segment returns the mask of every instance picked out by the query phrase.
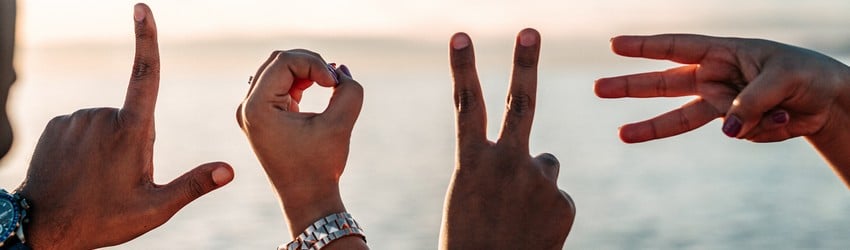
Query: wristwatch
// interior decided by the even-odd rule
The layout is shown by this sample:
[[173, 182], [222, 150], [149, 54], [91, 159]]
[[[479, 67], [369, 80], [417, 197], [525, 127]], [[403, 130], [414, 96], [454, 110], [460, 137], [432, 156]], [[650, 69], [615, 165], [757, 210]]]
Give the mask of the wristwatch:
[[291, 242], [285, 245], [278, 246], [278, 250], [320, 250], [335, 240], [349, 236], [357, 236], [366, 241], [364, 232], [360, 226], [348, 212], [342, 212], [329, 215], [320, 219], [309, 226], [305, 231], [300, 234]]
[[27, 211], [30, 207], [26, 199], [22, 198], [18, 193], [12, 194], [8, 193], [5, 189], [0, 189], [0, 241], [0, 249], [30, 249], [24, 245], [25, 241], [23, 226], [28, 222]]

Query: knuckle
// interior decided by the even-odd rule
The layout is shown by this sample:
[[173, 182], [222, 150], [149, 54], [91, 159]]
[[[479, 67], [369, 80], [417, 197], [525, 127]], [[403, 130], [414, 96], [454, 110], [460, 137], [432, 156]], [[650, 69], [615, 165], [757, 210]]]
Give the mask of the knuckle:
[[70, 119], [71, 116], [69, 115], [61, 115], [53, 118], [48, 122], [47, 127], [54, 127], [63, 125], [67, 124]]
[[89, 115], [91, 109], [80, 109], [75, 111], [69, 116], [72, 118], [85, 117]]
[[206, 189], [202, 183], [196, 179], [190, 179], [184, 189], [185, 194], [184, 192], [185, 197], [188, 200], [192, 200], [196, 198], [201, 196], [206, 193]]
[[742, 112], [747, 113], [752, 112], [753, 106], [757, 104], [758, 100], [758, 96], [754, 93], [750, 92], [742, 92], [738, 96], [733, 103], [735, 107]]
[[138, 40], [148, 40], [153, 39], [154, 34], [147, 29], [144, 22], [140, 23], [137, 23], [135, 29], [135, 38]]
[[310, 50], [301, 48], [299, 48], [295, 49], [289, 50], [289, 52], [296, 53], [305, 54], [310, 56], [321, 57], [320, 54]]
[[536, 56], [528, 55], [519, 55], [515, 57], [514, 62], [515, 65], [521, 68], [536, 68], [538, 60]]
[[537, 158], [544, 164], [548, 166], [559, 167], [560, 167], [560, 165], [559, 161], [556, 156], [550, 153], [544, 153], [537, 156]]
[[242, 108], [244, 104], [240, 104], [237, 108], [235, 113], [236, 117], [236, 121], [239, 126], [244, 129], [243, 121], [242, 114], [243, 116]]
[[508, 101], [508, 108], [511, 115], [519, 117], [523, 117], [528, 115], [533, 112], [534, 104], [532, 99], [529, 94], [522, 93], [517, 94], [510, 94]]
[[251, 127], [251, 125], [256, 123], [261, 122], [269, 116], [261, 109], [261, 105], [256, 101], [249, 99], [243, 105], [245, 106], [241, 110], [237, 111], [239, 115], [237, 116], [238, 121], [246, 126]]
[[476, 92], [471, 90], [463, 89], [458, 91], [455, 95], [455, 101], [457, 112], [461, 114], [466, 114], [470, 113], [477, 108], [479, 104], [478, 101]]
[[90, 109], [88, 113], [93, 117], [96, 118], [110, 117], [115, 115], [117, 113], [118, 109], [109, 107], [101, 107], [99, 108], [94, 108]]
[[559, 191], [567, 204], [569, 208], [569, 213], [571, 216], [575, 216], [576, 212], [576, 208], [575, 203], [573, 199], [567, 192], [563, 190], [559, 190]]
[[675, 112], [677, 112], [678, 122], [679, 127], [680, 125], [681, 130], [689, 130], [693, 128], [692, 122], [691, 121], [687, 114], [687, 113], [683, 111], [685, 110], [679, 109]]
[[155, 76], [159, 74], [159, 67], [158, 63], [153, 60], [148, 60], [143, 58], [136, 61], [133, 66], [132, 72], [132, 78], [137, 81], [146, 79], [151, 76]]
[[310, 64], [310, 57], [302, 53], [291, 50], [281, 52], [278, 56], [279, 59], [297, 68], [308, 67]]
[[351, 92], [361, 98], [365, 95], [364, 94], [365, 91], [363, 86], [357, 82], [353, 80], [352, 81], [352, 82], [346, 85], [349, 87]]

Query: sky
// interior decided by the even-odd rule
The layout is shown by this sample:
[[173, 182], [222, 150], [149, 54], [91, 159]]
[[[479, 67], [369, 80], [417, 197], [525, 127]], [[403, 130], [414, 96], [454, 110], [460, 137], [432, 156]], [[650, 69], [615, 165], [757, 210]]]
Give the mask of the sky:
[[[505, 36], [526, 27], [538, 28], [546, 37], [567, 38], [577, 36], [608, 36], [621, 33], [705, 32], [723, 35], [765, 35], [779, 33], [793, 26], [804, 26], [796, 31], [823, 34], [846, 30], [845, 25], [850, 22], [850, 1], [814, 0], [810, 1], [768, 0], [740, 1], [736, 0], [694, 1], [689, 2], [656, 0], [630, 1], [624, 0], [570, 1], [525, 0], [474, 0], [468, 1], [446, 0], [411, 1], [387, 0], [260, 1], [146, 0], [152, 8], [159, 25], [161, 41], [191, 41], [209, 39], [258, 39], [275, 36], [350, 37], [387, 37], [443, 41], [454, 32], [463, 31], [482, 36]], [[23, 46], [36, 46], [78, 42], [127, 42], [132, 33], [132, 7], [135, 1], [101, 1], [89, 0], [67, 1], [45, 0], [20, 1], [21, 41]]]

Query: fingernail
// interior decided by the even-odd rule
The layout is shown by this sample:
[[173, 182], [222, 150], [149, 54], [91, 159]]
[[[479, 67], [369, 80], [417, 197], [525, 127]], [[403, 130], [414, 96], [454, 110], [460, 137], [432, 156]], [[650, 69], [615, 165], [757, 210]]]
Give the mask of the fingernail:
[[342, 64], [344, 65], [340, 65], [339, 69], [347, 76], [350, 78], [352, 78], [352, 75], [349, 69], [346, 65]]
[[231, 172], [228, 169], [224, 167], [220, 167], [212, 171], [212, 178], [214, 182], [217, 186], [220, 186], [225, 184], [232, 180], [233, 176]]
[[452, 41], [452, 47], [456, 50], [458, 50], [466, 48], [469, 46], [470, 42], [469, 38], [465, 35], [456, 35]]
[[782, 110], [783, 111], [778, 111], [773, 113], [771, 117], [774, 122], [779, 124], [783, 124], [789, 121], [789, 115], [786, 111]]
[[739, 134], [742, 127], [742, 123], [741, 123], [740, 119], [733, 115], [734, 116], [729, 116], [725, 121], [722, 128], [723, 132], [729, 137], [735, 137]]
[[338, 77], [336, 73], [335, 66], [337, 64], [333, 63], [331, 63], [327, 65], [327, 67], [330, 73], [334, 79], [335, 82], [338, 86], [339, 82]]
[[525, 31], [520, 34], [520, 43], [522, 46], [529, 47], [535, 45], [537, 42], [537, 37], [533, 32], [529, 31]]
[[138, 4], [134, 6], [134, 17], [135, 21], [140, 22], [144, 20], [146, 13], [144, 9], [141, 4]]

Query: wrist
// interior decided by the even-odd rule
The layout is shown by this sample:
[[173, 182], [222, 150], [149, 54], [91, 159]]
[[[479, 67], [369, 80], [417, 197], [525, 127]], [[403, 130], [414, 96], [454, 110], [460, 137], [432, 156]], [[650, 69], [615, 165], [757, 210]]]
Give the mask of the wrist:
[[339, 192], [338, 184], [335, 183], [324, 186], [292, 186], [284, 188], [278, 188], [277, 190], [285, 217], [289, 223], [290, 234], [294, 237], [298, 235], [314, 222], [330, 214], [338, 213], [346, 211]]
[[850, 155], [846, 154], [850, 151], [850, 130], [846, 130], [850, 125], [850, 68], [846, 68], [842, 72], [842, 86], [838, 92], [839, 93], [833, 105], [829, 111], [828, 117], [822, 128], [815, 133], [805, 137], [817, 150], [833, 169], [838, 176], [850, 187]]
[[59, 226], [50, 224], [57, 221], [56, 215], [45, 209], [49, 205], [38, 197], [29, 192], [24, 188], [19, 192], [23, 197], [27, 199], [31, 206], [28, 212], [28, 222], [23, 227], [26, 238], [25, 244], [32, 249], [57, 249], [61, 248], [72, 249], [79, 248], [72, 246], [72, 242], [68, 242], [69, 239], [59, 234], [63, 228]]

